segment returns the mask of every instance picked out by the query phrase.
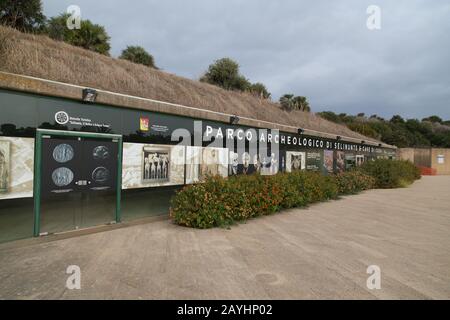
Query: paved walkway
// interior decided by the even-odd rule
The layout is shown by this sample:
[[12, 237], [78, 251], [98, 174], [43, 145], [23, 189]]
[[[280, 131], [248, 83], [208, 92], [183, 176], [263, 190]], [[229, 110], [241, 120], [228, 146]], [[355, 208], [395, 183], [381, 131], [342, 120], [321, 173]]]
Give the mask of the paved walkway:
[[[14, 249], [0, 246], [0, 298], [29, 299], [120, 299], [318, 299], [361, 299], [409, 299], [450, 298], [450, 177], [426, 177], [408, 189], [388, 190], [376, 190], [337, 201], [316, 205], [306, 210], [291, 210], [278, 215], [258, 219], [228, 230], [219, 229], [203, 231], [182, 228], [165, 221]], [[66, 290], [66, 268], [70, 265], [79, 265], [82, 271], [81, 290]], [[382, 273], [381, 290], [369, 291], [366, 286], [368, 265], [379, 265]]]

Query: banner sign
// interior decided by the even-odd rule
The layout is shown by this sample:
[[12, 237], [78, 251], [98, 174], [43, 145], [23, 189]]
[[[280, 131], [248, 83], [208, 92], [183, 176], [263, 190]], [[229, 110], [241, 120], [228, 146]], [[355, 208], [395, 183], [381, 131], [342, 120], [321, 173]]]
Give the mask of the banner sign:
[[303, 148], [335, 150], [344, 151], [373, 153], [376, 152], [382, 152], [382, 148], [372, 146], [360, 143], [360, 144], [342, 141], [337, 139], [329, 139], [304, 135], [295, 135], [287, 133], [283, 133], [275, 130], [261, 129], [254, 129], [234, 128], [228, 127], [224, 128], [218, 126], [214, 127], [210, 125], [205, 125], [203, 132], [203, 137], [207, 140], [217, 140], [221, 139], [226, 140], [230, 140], [245, 141], [251, 143], [258, 143], [277, 144], [281, 146], [290, 147], [290, 146]]

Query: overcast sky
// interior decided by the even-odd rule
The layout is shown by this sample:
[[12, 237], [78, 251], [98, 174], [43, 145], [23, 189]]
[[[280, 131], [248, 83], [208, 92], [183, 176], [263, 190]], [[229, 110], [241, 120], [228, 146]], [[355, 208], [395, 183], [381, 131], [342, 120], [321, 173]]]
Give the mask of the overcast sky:
[[[43, 0], [45, 14], [50, 17], [65, 11], [70, 4], [78, 5], [81, 9], [83, 18], [105, 26], [111, 38], [112, 56], [118, 56], [121, 50], [128, 45], [141, 45], [154, 55], [158, 66], [168, 72], [197, 80], [212, 61], [224, 57], [231, 57], [239, 62], [243, 74], [253, 82], [263, 82], [276, 99], [285, 93], [308, 96], [314, 111], [331, 110], [335, 112], [377, 114], [388, 118], [397, 113], [407, 117], [423, 118], [434, 113], [450, 121], [450, 1], [443, 0], [429, 1], [415, 1], [343, 0], [331, 1], [267, 0], [96, 0]], [[366, 12], [368, 5], [378, 5], [381, 9], [381, 30], [370, 31], [365, 24], [369, 16]]]

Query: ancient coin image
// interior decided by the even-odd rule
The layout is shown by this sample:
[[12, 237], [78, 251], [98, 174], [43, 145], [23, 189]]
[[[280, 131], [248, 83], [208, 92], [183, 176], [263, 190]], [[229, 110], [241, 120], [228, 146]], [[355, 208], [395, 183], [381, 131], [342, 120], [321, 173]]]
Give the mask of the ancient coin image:
[[74, 149], [68, 144], [60, 144], [54, 148], [53, 153], [53, 159], [59, 163], [64, 163], [68, 162], [72, 160], [74, 156]]
[[93, 151], [93, 155], [94, 159], [99, 160], [103, 160], [108, 159], [110, 155], [109, 150], [106, 146], [96, 146]]
[[92, 179], [97, 183], [104, 183], [108, 181], [110, 176], [109, 171], [107, 168], [103, 167], [98, 167], [93, 171], [92, 175]]
[[74, 176], [73, 172], [69, 169], [64, 167], [60, 167], [60, 168], [55, 169], [52, 174], [52, 179], [55, 185], [59, 187], [64, 187], [69, 185], [73, 180]]

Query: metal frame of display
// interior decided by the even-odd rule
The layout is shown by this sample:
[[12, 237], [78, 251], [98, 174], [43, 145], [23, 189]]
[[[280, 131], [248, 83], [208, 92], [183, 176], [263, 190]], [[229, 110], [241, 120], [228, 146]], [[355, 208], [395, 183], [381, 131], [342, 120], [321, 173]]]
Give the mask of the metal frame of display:
[[115, 213], [116, 223], [121, 223], [121, 196], [122, 174], [122, 158], [123, 140], [122, 135], [97, 133], [53, 130], [41, 129], [37, 129], [35, 142], [34, 181], [34, 237], [40, 237], [41, 200], [41, 175], [42, 153], [42, 140], [45, 135], [55, 136], [76, 137], [84, 138], [109, 139], [117, 140], [118, 146], [118, 164], [116, 196], [116, 208]]

